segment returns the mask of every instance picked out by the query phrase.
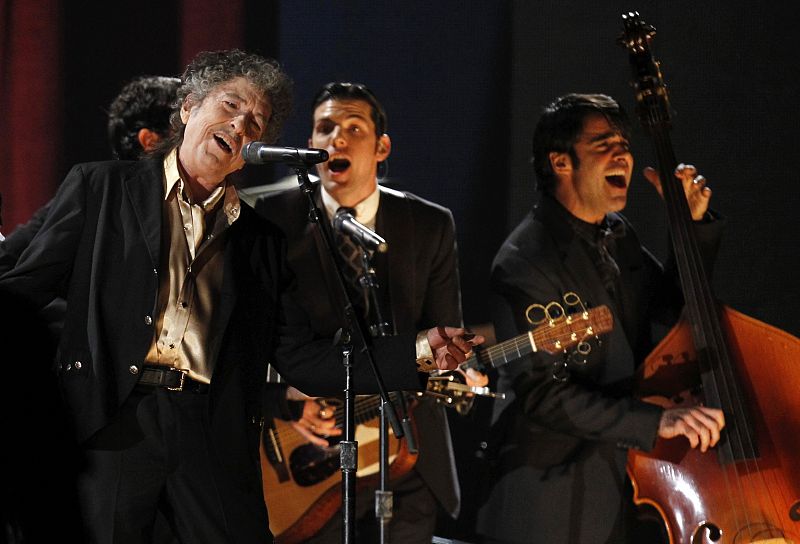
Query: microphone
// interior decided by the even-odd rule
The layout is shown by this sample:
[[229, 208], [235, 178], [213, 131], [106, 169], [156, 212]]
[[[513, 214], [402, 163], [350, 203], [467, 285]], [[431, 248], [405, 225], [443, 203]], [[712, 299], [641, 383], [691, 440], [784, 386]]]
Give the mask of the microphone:
[[278, 147], [268, 145], [264, 142], [254, 141], [246, 145], [242, 151], [242, 156], [245, 162], [252, 164], [264, 164], [270, 162], [282, 162], [294, 165], [308, 165], [315, 164], [327, 161], [329, 156], [326, 150], [311, 148]]
[[335, 215], [333, 221], [333, 226], [335, 230], [342, 234], [349, 236], [351, 240], [359, 245], [366, 250], [375, 251], [381, 253], [385, 253], [388, 249], [388, 245], [385, 239], [359, 222], [354, 218], [352, 209], [343, 207], [338, 210]]

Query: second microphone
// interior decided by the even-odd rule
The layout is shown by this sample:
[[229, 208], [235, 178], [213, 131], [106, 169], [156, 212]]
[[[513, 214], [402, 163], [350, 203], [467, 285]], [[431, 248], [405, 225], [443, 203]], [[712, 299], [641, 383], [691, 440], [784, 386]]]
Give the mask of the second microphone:
[[376, 251], [380, 253], [385, 253], [388, 249], [388, 244], [385, 239], [373, 231], [356, 220], [353, 215], [354, 210], [347, 208], [340, 208], [336, 213], [333, 220], [333, 226], [336, 231], [342, 234], [349, 236], [352, 241], [368, 251]]

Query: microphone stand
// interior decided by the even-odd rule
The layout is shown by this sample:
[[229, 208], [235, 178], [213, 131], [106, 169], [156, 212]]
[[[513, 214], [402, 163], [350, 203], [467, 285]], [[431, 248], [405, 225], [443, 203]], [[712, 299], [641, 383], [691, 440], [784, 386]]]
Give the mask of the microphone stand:
[[340, 443], [340, 463], [342, 475], [342, 498], [343, 544], [355, 544], [355, 519], [357, 455], [358, 444], [355, 439], [355, 395], [352, 389], [352, 366], [350, 359], [354, 344], [363, 346], [362, 350], [375, 377], [381, 401], [381, 416], [387, 416], [397, 439], [405, 435], [388, 395], [378, 368], [375, 362], [360, 320], [356, 318], [353, 305], [345, 285], [345, 280], [339, 264], [341, 259], [334, 243], [329, 222], [325, 220], [313, 197], [313, 187], [308, 177], [308, 169], [312, 162], [305, 162], [298, 158], [288, 163], [293, 167], [302, 191], [307, 197], [309, 205], [309, 220], [316, 223], [335, 269], [340, 299], [343, 303], [342, 316], [343, 327], [338, 331], [333, 341], [340, 346], [345, 374], [345, 420], [344, 438]]
[[[393, 407], [383, 402], [380, 411], [380, 431], [379, 438], [380, 460], [379, 468], [380, 478], [379, 488], [375, 492], [374, 506], [376, 519], [379, 523], [380, 543], [389, 543], [388, 530], [388, 525], [392, 517], [393, 507], [393, 493], [389, 488], [390, 467], [389, 462], [389, 442], [387, 413], [391, 413]], [[363, 272], [359, 279], [359, 283], [368, 291], [370, 312], [372, 319], [369, 329], [372, 337], [389, 336], [389, 324], [383, 318], [378, 292], [379, 287], [374, 269], [371, 264], [369, 252], [359, 245]], [[417, 449], [410, 423], [405, 397], [402, 391], [398, 391], [399, 403], [402, 415], [402, 425], [410, 453], [416, 453]], [[398, 436], [395, 432], [396, 438], [401, 439], [402, 435]]]

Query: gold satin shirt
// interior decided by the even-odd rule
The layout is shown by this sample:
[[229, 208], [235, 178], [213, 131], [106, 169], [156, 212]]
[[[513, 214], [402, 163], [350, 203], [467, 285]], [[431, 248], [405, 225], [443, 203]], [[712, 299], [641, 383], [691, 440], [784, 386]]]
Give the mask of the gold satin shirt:
[[177, 161], [177, 150], [173, 150], [164, 159], [164, 191], [159, 293], [153, 340], [144, 363], [187, 370], [189, 377], [204, 383], [210, 383], [222, 335], [222, 327], [218, 320], [218, 309], [222, 286], [225, 237], [229, 226], [239, 217], [240, 204], [236, 189], [224, 182], [203, 202], [195, 203], [188, 187], [181, 178]]

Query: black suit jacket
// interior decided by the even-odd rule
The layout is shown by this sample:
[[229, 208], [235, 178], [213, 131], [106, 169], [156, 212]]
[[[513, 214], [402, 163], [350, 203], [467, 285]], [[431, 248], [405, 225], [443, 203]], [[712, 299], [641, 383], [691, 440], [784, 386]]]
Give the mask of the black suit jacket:
[[[15, 228], [0, 244], [0, 275], [10, 270], [15, 266], [21, 255], [31, 242], [43, 225], [52, 203], [52, 200], [36, 211], [29, 221]], [[61, 332], [66, 306], [66, 302], [61, 298], [56, 298], [41, 311], [41, 316], [47, 324], [51, 336], [57, 340]]]
[[[390, 249], [384, 254], [376, 254], [373, 261], [384, 300], [383, 314], [397, 336], [387, 341], [414, 337], [417, 332], [438, 325], [461, 326], [460, 296], [454, 226], [449, 210], [408, 193], [381, 187], [380, 203], [376, 220], [376, 231], [387, 240]], [[256, 210], [280, 227], [287, 239], [289, 267], [298, 280], [290, 301], [285, 304], [286, 313], [295, 319], [297, 325], [310, 327], [314, 338], [330, 337], [342, 324], [337, 312], [337, 298], [339, 291], [334, 268], [318, 227], [308, 221], [308, 199], [298, 188], [263, 198], [256, 203]], [[418, 461], [415, 468], [430, 487], [447, 512], [456, 515], [459, 507], [459, 493], [449, 432], [443, 408], [425, 400], [416, 408], [414, 414], [420, 438]], [[407, 389], [388, 378], [384, 373], [384, 380], [388, 389]], [[414, 356], [399, 364], [414, 364]], [[384, 355], [376, 351], [376, 361], [380, 362]], [[343, 374], [340, 363], [334, 369]], [[317, 185], [314, 195], [319, 202]]]
[[[21, 294], [40, 308], [58, 296], [67, 299], [67, 312], [56, 359], [60, 388], [69, 408], [77, 440], [84, 441], [111, 422], [137, 382], [143, 359], [152, 341], [158, 291], [163, 199], [163, 161], [154, 159], [134, 162], [112, 161], [74, 165], [55, 196], [43, 225], [13, 270], [0, 277], [0, 287]], [[332, 363], [315, 368], [314, 362], [339, 360], [329, 338], [306, 342], [309, 335], [302, 327], [288, 325], [282, 310], [282, 299], [295, 283], [286, 266], [286, 243], [281, 232], [242, 202], [240, 216], [226, 232], [222, 293], [219, 303], [221, 345], [211, 381], [210, 398], [211, 437], [218, 446], [222, 465], [239, 479], [245, 471], [248, 483], [260, 490], [258, 443], [262, 394], [267, 362], [274, 362], [285, 377], [312, 395], [324, 395], [334, 391], [340, 377]], [[412, 361], [408, 366], [389, 364], [415, 353], [412, 339], [401, 345], [387, 346], [385, 354], [391, 379], [412, 389], [421, 385]], [[275, 353], [280, 348], [286, 351], [307, 353], [309, 358], [287, 365]], [[374, 392], [373, 383], [365, 376], [356, 380], [356, 391]], [[364, 368], [364, 360], [354, 357], [355, 368]]]
[[[152, 321], [157, 297], [163, 197], [161, 161], [149, 160], [140, 162], [105, 162], [76, 165], [69, 173], [53, 201], [45, 223], [14, 269], [1, 277], [0, 282], [43, 306], [58, 295], [69, 300], [64, 329], [59, 346], [58, 365], [61, 386], [71, 409], [78, 440], [84, 440], [109, 422], [135, 385], [143, 359], [153, 337]], [[220, 307], [225, 330], [225, 339], [213, 377], [212, 404], [223, 404], [228, 391], [244, 389], [243, 375], [260, 374], [254, 361], [265, 361], [271, 341], [245, 342], [234, 324], [246, 325], [239, 315], [250, 314], [247, 327], [269, 332], [263, 338], [272, 339], [278, 322], [274, 309], [279, 298], [283, 244], [280, 234], [243, 206], [241, 217], [230, 229], [225, 251], [226, 270]], [[238, 363], [241, 353], [252, 354], [252, 363]], [[255, 289], [259, 297], [236, 296]]]
[[0, 275], [13, 268], [21, 255], [41, 228], [47, 215], [52, 202], [49, 202], [37, 210], [27, 223], [17, 226], [4, 240], [0, 241]]
[[[588, 308], [609, 305], [615, 317], [614, 330], [594, 344], [585, 364], [569, 361], [569, 380], [562, 382], [553, 379], [554, 364], [564, 357], [539, 355], [502, 368], [497, 389], [508, 394], [506, 401], [497, 403], [492, 438], [496, 443], [497, 463], [494, 484], [479, 517], [478, 532], [511, 542], [548, 542], [603, 543], [624, 534], [623, 519], [628, 499], [625, 495], [625, 465], [627, 448], [651, 449], [655, 441], [661, 409], [632, 397], [632, 380], [635, 367], [653, 349], [653, 324], [671, 324], [679, 314], [682, 299], [674, 274], [664, 272], [660, 264], [640, 244], [630, 224], [616, 213], [613, 219], [624, 222], [626, 235], [616, 240], [616, 261], [620, 269], [619, 292], [612, 300], [599, 277], [594, 261], [565, 218], [566, 211], [553, 199], [545, 196], [508, 237], [496, 256], [492, 271], [492, 310], [498, 341], [531, 330], [524, 311], [532, 303], [561, 302], [566, 292], [576, 292]], [[697, 227], [700, 243], [709, 248], [718, 237], [720, 221]]]

